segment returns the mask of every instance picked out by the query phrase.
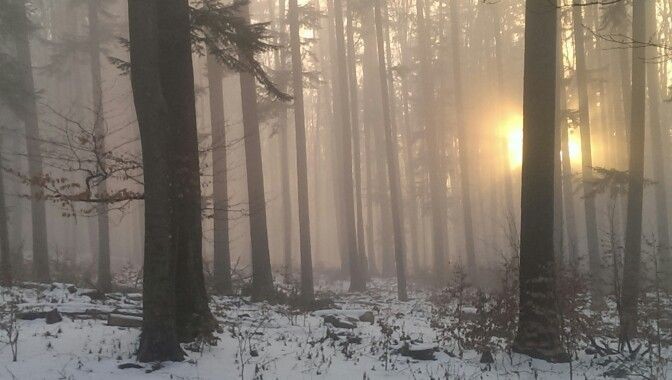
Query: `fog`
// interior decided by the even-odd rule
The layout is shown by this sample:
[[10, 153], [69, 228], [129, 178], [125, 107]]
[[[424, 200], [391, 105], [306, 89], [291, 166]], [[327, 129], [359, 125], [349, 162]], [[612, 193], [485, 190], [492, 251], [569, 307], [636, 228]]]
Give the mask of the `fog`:
[[[645, 284], [670, 271], [670, 243], [672, 75], [670, 68], [672, 17], [670, 2], [647, 0], [645, 40], [636, 39], [632, 2], [558, 2], [555, 38], [555, 78], [538, 83], [526, 78], [526, 6], [525, 1], [430, 0], [270, 0], [235, 3], [216, 0], [170, 1], [110, 0], [0, 0], [0, 116], [4, 204], [0, 219], [8, 231], [0, 236], [15, 281], [58, 281], [106, 290], [139, 288], [148, 269], [174, 256], [179, 294], [181, 266], [197, 273], [192, 292], [251, 294], [254, 299], [274, 284], [270, 271], [262, 270], [267, 250], [274, 279], [289, 286], [307, 286], [306, 269], [310, 269], [310, 288], [340, 281], [349, 282], [351, 291], [364, 291], [368, 280], [378, 279], [400, 290], [443, 287], [464, 275], [470, 286], [492, 292], [501, 289], [502, 268], [525, 254], [526, 237], [544, 233], [542, 227], [520, 221], [528, 206], [553, 219], [551, 254], [559, 268], [569, 268], [584, 279], [593, 295], [620, 294], [630, 243], [639, 254]], [[553, 202], [533, 203], [542, 189], [523, 186], [525, 170], [533, 181], [546, 175], [532, 154], [553, 152]], [[628, 226], [637, 210], [630, 186], [637, 179], [638, 118], [644, 138], [640, 232]], [[526, 118], [536, 100], [555, 105], [533, 115], [553, 118], [554, 126]], [[527, 88], [554, 90], [553, 99], [523, 99]], [[133, 7], [157, 10], [146, 22], [133, 23]], [[542, 140], [531, 125], [554, 129], [554, 140]], [[552, 40], [547, 33], [527, 30], [528, 38]], [[647, 75], [638, 93], [637, 75]], [[200, 223], [194, 207], [200, 198]]]

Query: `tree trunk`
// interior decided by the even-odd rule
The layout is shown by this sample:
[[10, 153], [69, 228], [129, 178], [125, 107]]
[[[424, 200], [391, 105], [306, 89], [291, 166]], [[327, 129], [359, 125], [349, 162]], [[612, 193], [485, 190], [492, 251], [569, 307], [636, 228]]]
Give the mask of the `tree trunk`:
[[292, 78], [294, 93], [294, 109], [297, 159], [297, 166], [299, 223], [301, 266], [301, 296], [304, 302], [312, 302], [314, 298], [312, 263], [309, 204], [307, 156], [303, 90], [303, 77], [301, 55], [299, 13], [297, 0], [289, 0], [289, 16], [292, 65]]
[[138, 360], [144, 362], [172, 360], [183, 360], [184, 354], [177, 340], [176, 326], [175, 293], [176, 257], [173, 253], [172, 228], [171, 223], [174, 213], [171, 202], [172, 182], [169, 156], [170, 142], [170, 130], [166, 127], [171, 121], [161, 85], [158, 10], [158, 1], [132, 0], [128, 3], [131, 68], [132, 73], [131, 77], [134, 100], [139, 125], [143, 158], [145, 215], [145, 240], [143, 298], [143, 325], [138, 352]]
[[420, 59], [420, 102], [425, 132], [425, 141], [427, 152], [426, 160], [429, 173], [432, 228], [432, 249], [434, 256], [434, 263], [435, 279], [438, 285], [445, 283], [446, 260], [448, 243], [447, 238], [447, 217], [445, 179], [443, 157], [440, 151], [440, 146], [442, 134], [438, 131], [433, 114], [433, 106], [434, 100], [432, 83], [430, 55], [430, 43], [424, 13], [424, 4], [422, 0], [416, 0], [419, 53]]
[[602, 266], [600, 253], [595, 200], [596, 196], [593, 191], [593, 172], [590, 115], [588, 92], [588, 84], [583, 24], [583, 6], [572, 6], [573, 26], [576, 63], [576, 71], [579, 105], [582, 163], [582, 172], [584, 204], [586, 223], [586, 235], [588, 247], [588, 254], [590, 273], [591, 307], [599, 307], [604, 306]]
[[388, 183], [390, 184], [391, 200], [390, 204], [392, 217], [393, 229], [394, 247], [397, 281], [398, 299], [405, 302], [408, 298], [406, 286], [406, 267], [404, 247], [403, 215], [402, 210], [401, 187], [399, 175], [399, 167], [397, 147], [396, 134], [393, 134], [392, 127], [387, 76], [387, 68], [385, 57], [383, 30], [380, 0], [374, 0], [374, 7], [377, 43], [379, 70], [381, 86], [381, 94], [383, 111], [383, 115], [388, 174]]
[[[266, 207], [259, 124], [257, 109], [257, 100], [255, 79], [250, 73], [241, 72], [240, 79], [244, 134], [245, 138], [245, 149], [249, 210], [250, 232], [252, 252], [252, 297], [256, 300], [272, 298], [274, 294], [274, 290], [270, 258], [266, 217]], [[244, 16], [249, 24], [249, 8], [244, 6]], [[243, 57], [241, 59], [252, 59], [252, 57]]]
[[343, 134], [343, 175], [344, 191], [342, 195], [344, 199], [346, 247], [349, 254], [349, 265], [351, 281], [350, 286], [350, 291], [365, 291], [366, 284], [363, 271], [361, 267], [361, 260], [357, 245], [354, 196], [353, 173], [352, 129], [349, 117], [350, 109], [348, 102], [347, 71], [344, 36], [343, 11], [341, 0], [334, 0], [334, 9], [337, 59], [336, 64], [338, 82], [339, 82], [340, 109]]
[[[666, 183], [666, 168], [664, 150], [665, 149], [663, 133], [669, 134], [661, 125], [660, 108], [661, 101], [660, 88], [660, 78], [657, 61], [658, 55], [656, 47], [649, 47], [647, 56], [649, 60], [647, 70], [649, 110], [649, 126], [652, 145], [654, 177], [657, 182], [654, 186], [655, 190], [658, 248], [657, 252], [663, 283], [668, 287], [672, 286], [672, 275], [670, 265], [670, 241]], [[658, 36], [656, 16], [655, 1], [651, 0], [651, 5], [647, 7], [647, 41], [656, 41]]]
[[556, 294], [553, 234], [554, 212], [554, 156], [556, 89], [556, 47], [557, 5], [555, 1], [541, 0], [527, 0], [526, 4], [525, 31], [524, 86], [524, 128], [521, 209], [520, 295], [519, 324], [513, 347], [514, 351], [545, 360], [556, 362], [569, 360], [560, 342], [560, 322]]
[[361, 268], [365, 277], [368, 271], [366, 244], [366, 238], [364, 230], [362, 188], [360, 134], [358, 90], [358, 85], [356, 67], [356, 59], [354, 35], [354, 28], [355, 10], [353, 9], [352, 0], [347, 0], [347, 24], [346, 28], [347, 38], [348, 77], [350, 102], [350, 116], [352, 132], [354, 177], [355, 191], [355, 202], [357, 241], [357, 245], [361, 258]]
[[[104, 112], [102, 86], [102, 80], [100, 60], [100, 36], [98, 16], [100, 9], [100, 5], [99, 0], [89, 0], [89, 5], [88, 10], [90, 47], [89, 51], [90, 57], [90, 71], [91, 69], [94, 120], [95, 146], [98, 155], [102, 157], [105, 153], [105, 141]], [[111, 291], [110, 250], [110, 244], [108, 210], [106, 203], [98, 203], [96, 207], [98, 230], [98, 255], [97, 259], [98, 269], [98, 277], [97, 286], [99, 291], [106, 292]], [[107, 191], [106, 181], [99, 183], [96, 190], [100, 194], [105, 194]]]
[[453, 72], [455, 107], [459, 144], [459, 160], [461, 176], [461, 191], [466, 253], [468, 270], [471, 277], [472, 281], [476, 279], [476, 263], [473, 230], [473, 222], [471, 200], [470, 171], [469, 142], [467, 137], [465, 121], [463, 116], [464, 110], [462, 88], [461, 55], [460, 24], [458, 2], [453, 0], [450, 5], [451, 17], [451, 39], [453, 63]]
[[223, 70], [221, 65], [211, 53], [207, 57], [207, 67], [209, 91], [213, 170], [213, 201], [214, 215], [213, 225], [214, 255], [213, 266], [215, 290], [221, 294], [232, 294], [230, 250], [229, 243], [228, 206], [227, 155], [226, 124], [223, 103], [224, 99], [222, 82], [223, 78]]
[[[33, 75], [29, 36], [30, 28], [28, 17], [25, 9], [27, 5], [26, 0], [15, 0], [17, 5], [23, 10], [19, 16], [17, 33], [14, 33], [17, 55], [17, 62], [23, 71], [23, 87], [31, 96], [25, 102], [20, 116], [24, 123], [26, 136], [28, 167], [29, 178], [41, 178], [43, 174], [42, 165], [42, 152], [36, 101], [36, 97], [31, 95], [36, 93]], [[42, 190], [39, 184], [32, 184], [31, 190], [32, 240], [33, 262], [33, 276], [36, 281], [46, 282], [50, 281], [47, 232], [45, 203]]]
[[[291, 190], [290, 182], [291, 176], [289, 166], [290, 162], [289, 143], [288, 108], [283, 104], [279, 112], [278, 121], [280, 152], [282, 206], [283, 234], [283, 261], [285, 280], [289, 280], [293, 272], [292, 267], [292, 213]], [[287, 61], [285, 55], [285, 49], [279, 49], [274, 52], [275, 69], [279, 71], [280, 75], [278, 82], [279, 87], [284, 90], [287, 86], [288, 77]], [[287, 30], [285, 25], [285, 0], [280, 0], [278, 10], [278, 45], [283, 46], [287, 45], [285, 38]]]
[[[623, 344], [636, 336], [637, 331], [638, 315], [638, 300], [640, 292], [640, 281], [643, 195], [644, 181], [644, 155], [646, 88], [646, 48], [642, 46], [634, 46], [632, 50], [632, 76], [630, 140], [629, 175], [629, 181], [627, 201], [627, 216], [624, 258], [623, 283], [621, 305], [620, 339]], [[646, 7], [655, 3], [651, 0], [633, 1], [633, 41], [640, 42], [646, 42]]]
[[202, 260], [201, 189], [192, 56], [191, 51], [189, 9], [188, 0], [164, 0], [158, 9], [159, 31], [160, 65], [161, 85], [171, 118], [170, 164], [173, 184], [171, 198], [175, 212], [173, 226], [174, 245], [177, 257], [176, 290], [176, 318], [178, 337], [181, 341], [190, 341], [199, 335], [208, 335], [214, 328], [216, 323], [209, 309], [204, 278]]
[[[4, 170], [0, 172], [0, 286], [11, 286], [13, 282], [12, 262], [9, 239], [8, 224], [5, 189], [4, 180], [5, 175]], [[2, 136], [0, 136], [0, 148], [2, 145]]]

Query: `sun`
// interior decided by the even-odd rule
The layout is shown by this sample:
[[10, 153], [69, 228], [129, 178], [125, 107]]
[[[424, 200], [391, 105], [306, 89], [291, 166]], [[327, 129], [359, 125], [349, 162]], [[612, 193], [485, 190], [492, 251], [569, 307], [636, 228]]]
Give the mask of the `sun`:
[[[509, 118], [503, 125], [507, 141], [507, 153], [511, 170], [519, 169], [522, 165], [523, 157], [523, 120], [522, 116], [517, 115]], [[582, 165], [582, 153], [580, 132], [577, 129], [573, 128], [568, 130], [568, 146], [569, 156], [572, 166], [575, 167]], [[562, 157], [565, 156], [563, 151]]]
[[509, 164], [512, 169], [516, 169], [522, 166], [523, 152], [523, 121], [522, 116], [513, 116], [504, 124], [504, 129], [506, 132]]

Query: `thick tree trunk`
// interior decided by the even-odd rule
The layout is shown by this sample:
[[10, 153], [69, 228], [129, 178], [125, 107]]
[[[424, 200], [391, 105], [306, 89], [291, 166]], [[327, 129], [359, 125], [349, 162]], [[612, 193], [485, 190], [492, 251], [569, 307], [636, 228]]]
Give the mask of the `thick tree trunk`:
[[383, 30], [380, 0], [374, 0], [374, 7], [377, 43], [379, 70], [381, 86], [381, 93], [383, 112], [383, 116], [388, 175], [388, 183], [390, 184], [391, 202], [390, 201], [393, 227], [394, 248], [397, 280], [398, 299], [405, 302], [408, 298], [406, 286], [406, 267], [404, 247], [403, 212], [401, 194], [401, 187], [399, 175], [399, 167], [396, 136], [393, 132], [392, 127], [387, 75], [387, 68], [385, 57]]
[[599, 245], [595, 199], [595, 195], [593, 191], [593, 171], [590, 116], [588, 92], [588, 84], [583, 19], [583, 6], [573, 6], [572, 10], [576, 65], [576, 71], [579, 105], [582, 163], [582, 172], [584, 204], [586, 223], [586, 236], [588, 247], [588, 257], [589, 261], [592, 307], [602, 307], [604, 303], [603, 295], [604, 279], [602, 275], [602, 266]]
[[222, 82], [223, 78], [223, 70], [221, 65], [212, 54], [208, 54], [207, 60], [212, 146], [213, 172], [213, 217], [213, 235], [214, 245], [213, 250], [214, 258], [213, 262], [214, 282], [215, 290], [221, 294], [231, 294], [233, 290], [231, 279], [231, 264], [229, 242], [228, 207], [227, 155], [226, 130], [226, 123], [223, 103], [224, 99]]
[[356, 230], [353, 173], [352, 128], [349, 117], [350, 113], [350, 108], [348, 103], [347, 70], [344, 35], [343, 10], [341, 0], [334, 0], [334, 12], [336, 40], [336, 68], [338, 73], [337, 77], [339, 83], [340, 109], [343, 133], [343, 163], [343, 175], [344, 191], [342, 195], [344, 199], [345, 218], [344, 222], [345, 226], [346, 245], [349, 255], [350, 282], [350, 291], [363, 291], [366, 287], [366, 283], [363, 268], [361, 268], [361, 259], [358, 251]]
[[209, 309], [204, 278], [202, 260], [201, 189], [193, 69], [191, 50], [189, 10], [188, 0], [164, 0], [158, 9], [161, 87], [171, 116], [170, 164], [173, 184], [171, 198], [175, 212], [173, 223], [174, 246], [177, 257], [176, 288], [176, 318], [178, 337], [181, 341], [191, 341], [198, 335], [207, 335], [214, 329], [216, 323]]
[[513, 347], [514, 351], [549, 361], [566, 361], [570, 358], [564, 353], [560, 339], [560, 322], [556, 294], [553, 236], [554, 208], [554, 156], [556, 89], [556, 49], [557, 5], [555, 1], [541, 0], [527, 0], [526, 5], [525, 28], [524, 88], [524, 128], [521, 211], [520, 294], [519, 324]]
[[299, 10], [296, 0], [289, 0], [289, 11], [290, 39], [292, 63], [292, 77], [294, 104], [294, 112], [297, 156], [297, 179], [299, 220], [301, 270], [301, 296], [304, 302], [311, 302], [314, 298], [312, 263], [309, 204], [307, 155], [305, 119], [304, 112], [303, 81], [302, 62], [300, 39]]
[[[103, 156], [105, 152], [105, 143], [104, 112], [102, 86], [102, 79], [100, 59], [100, 36], [98, 16], [100, 9], [100, 0], [89, 0], [88, 12], [90, 45], [89, 49], [91, 77], [93, 101], [95, 144], [98, 155]], [[98, 270], [98, 277], [97, 286], [99, 291], [106, 292], [111, 291], [110, 248], [109, 223], [107, 205], [103, 203], [99, 203], [96, 207], [98, 230], [98, 254], [97, 258]], [[97, 187], [96, 191], [101, 194], [105, 194], [107, 190], [106, 182], [102, 181]]]
[[[249, 210], [250, 232], [252, 252], [252, 296], [255, 301], [274, 297], [274, 290], [268, 241], [266, 214], [265, 191], [263, 173], [260, 134], [257, 107], [257, 99], [255, 79], [250, 73], [241, 72], [240, 79], [244, 134], [245, 138], [245, 149]], [[249, 23], [249, 11], [245, 5], [244, 16]], [[246, 60], [252, 57], [241, 57]]]
[[[33, 278], [37, 281], [48, 282], [50, 278], [45, 203], [42, 190], [39, 184], [32, 184], [31, 189], [32, 242], [33, 262]], [[31, 178], [41, 178], [43, 174], [42, 152], [36, 101], [35, 96], [31, 96], [25, 102], [20, 116], [24, 123], [26, 136], [28, 167], [28, 173]], [[30, 94], [36, 94], [32, 68], [32, 58], [30, 48], [30, 27], [28, 17], [25, 9], [27, 5], [26, 0], [15, 0], [18, 7], [23, 10], [19, 16], [17, 33], [14, 33], [18, 65], [23, 69], [23, 88]]]
[[172, 184], [170, 161], [170, 130], [166, 127], [171, 121], [161, 84], [159, 38], [158, 1], [130, 0], [128, 4], [132, 88], [140, 132], [143, 160], [145, 211], [145, 230], [143, 300], [143, 325], [138, 352], [138, 360], [145, 362], [173, 360], [183, 360], [184, 354], [179, 345], [176, 331], [175, 288], [176, 262], [171, 235], [174, 212], [171, 200]]
[[[630, 140], [629, 187], [628, 185], [626, 236], [624, 256], [623, 283], [621, 303], [620, 339], [623, 344], [636, 336], [637, 331], [638, 315], [638, 299], [640, 294], [642, 221], [644, 178], [645, 111], [646, 99], [646, 48], [642, 46], [635, 46], [632, 50], [632, 76]], [[651, 0], [641, 0], [633, 2], [633, 41], [646, 42], [646, 7], [656, 3]]]

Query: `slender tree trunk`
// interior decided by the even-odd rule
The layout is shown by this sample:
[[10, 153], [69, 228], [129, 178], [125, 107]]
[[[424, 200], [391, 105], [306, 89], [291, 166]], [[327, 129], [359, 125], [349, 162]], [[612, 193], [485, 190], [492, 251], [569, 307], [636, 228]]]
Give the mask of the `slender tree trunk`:
[[385, 57], [383, 30], [380, 0], [374, 0], [374, 8], [377, 42], [379, 69], [381, 88], [381, 96], [382, 100], [388, 175], [388, 183], [390, 184], [391, 200], [390, 204], [392, 217], [395, 260], [396, 266], [398, 299], [405, 302], [408, 298], [406, 286], [406, 267], [404, 247], [403, 214], [401, 194], [401, 187], [399, 175], [399, 165], [396, 138], [396, 134], [393, 134], [392, 127], [387, 76], [387, 68]]
[[[292, 272], [292, 208], [290, 179], [291, 181], [291, 175], [289, 167], [290, 162], [289, 141], [288, 111], [286, 105], [281, 105], [281, 109], [278, 116], [278, 126], [280, 139], [281, 173], [282, 210], [283, 230], [283, 263], [286, 280], [290, 279]], [[287, 60], [285, 56], [285, 49], [279, 49], [274, 52], [275, 67], [280, 73], [280, 77], [278, 81], [280, 88], [284, 90], [287, 86], [288, 78]], [[285, 38], [287, 30], [285, 20], [285, 0], [280, 0], [278, 10], [278, 42], [279, 46], [283, 46], [287, 45]]]
[[[412, 254], [413, 271], [416, 275], [420, 270], [419, 249], [419, 245], [417, 196], [415, 170], [416, 166], [413, 149], [414, 141], [413, 131], [411, 126], [410, 107], [409, 102], [410, 92], [408, 82], [409, 73], [401, 76], [401, 87], [403, 107], [403, 119], [404, 167], [406, 186], [406, 203], [408, 210], [408, 223], [410, 231], [410, 243], [408, 247]], [[408, 33], [408, 19], [402, 21], [402, 27], [400, 39], [400, 49], [402, 56], [402, 66], [406, 67], [410, 67], [410, 59]], [[410, 10], [407, 1], [404, 5], [404, 14], [408, 14]]]
[[[557, 62], [556, 73], [556, 98], [555, 121], [555, 139], [554, 150], [555, 154], [554, 165], [554, 242], [555, 257], [558, 264], [562, 265], [564, 252], [564, 226], [562, 182], [562, 165], [561, 161], [562, 143], [562, 134], [564, 111], [564, 92], [562, 88], [563, 84], [564, 76], [563, 49], [562, 28], [558, 26], [556, 34], [556, 58]], [[558, 25], [562, 25], [561, 13], [558, 11]]]
[[[11, 286], [13, 282], [12, 262], [9, 237], [7, 210], [4, 180], [5, 175], [4, 171], [0, 171], [0, 286]], [[2, 136], [0, 136], [0, 147], [2, 147]]]
[[176, 310], [175, 283], [177, 256], [173, 254], [172, 228], [171, 223], [174, 213], [171, 196], [173, 186], [169, 156], [170, 146], [170, 130], [166, 127], [171, 121], [161, 85], [159, 36], [158, 1], [132, 0], [128, 3], [131, 68], [131, 76], [134, 100], [139, 125], [143, 158], [145, 214], [145, 239], [143, 295], [143, 325], [138, 352], [138, 360], [145, 362], [183, 359], [184, 354], [178, 342], [176, 330]]
[[557, 5], [555, 1], [541, 0], [527, 0], [526, 4], [525, 31], [524, 86], [524, 128], [521, 211], [520, 294], [519, 326], [513, 347], [514, 351], [545, 360], [556, 362], [569, 360], [560, 340], [560, 318], [557, 304], [553, 238], [554, 208], [554, 156], [556, 89], [556, 52]]
[[[632, 50], [632, 89], [631, 96], [632, 104], [631, 108], [629, 174], [629, 181], [627, 201], [627, 216], [624, 258], [623, 285], [621, 304], [620, 339], [623, 344], [636, 336], [637, 331], [638, 315], [638, 299], [640, 295], [642, 220], [644, 177], [645, 108], [646, 102], [646, 48], [642, 46], [634, 46]], [[646, 42], [646, 7], [655, 3], [651, 0], [641, 0], [633, 2], [633, 41], [640, 42]]]
[[[265, 194], [259, 124], [257, 109], [257, 100], [255, 79], [250, 73], [241, 72], [240, 79], [244, 134], [245, 138], [245, 149], [248, 197], [250, 216], [250, 232], [252, 251], [252, 297], [256, 300], [266, 299], [273, 296], [274, 290], [269, 251], [266, 212]], [[249, 24], [249, 11], [245, 5], [244, 16]], [[243, 55], [242, 59], [252, 59]]]
[[355, 192], [355, 201], [357, 241], [357, 245], [361, 258], [361, 269], [366, 277], [368, 271], [366, 245], [365, 243], [366, 239], [364, 229], [362, 191], [361, 159], [359, 111], [358, 92], [358, 85], [356, 67], [356, 58], [354, 36], [354, 27], [355, 11], [352, 5], [352, 0], [347, 0], [347, 27], [346, 27], [347, 39], [348, 76], [350, 103], [350, 116], [352, 132], [354, 174]]
[[352, 128], [349, 117], [350, 113], [350, 108], [348, 103], [347, 70], [344, 35], [343, 10], [341, 0], [334, 0], [334, 7], [337, 60], [336, 64], [340, 101], [340, 109], [343, 134], [343, 175], [344, 191], [342, 195], [344, 199], [346, 245], [349, 255], [350, 282], [350, 291], [364, 291], [366, 286], [364, 275], [361, 265], [360, 253], [358, 251], [356, 230], [353, 173]]
[[296, 0], [289, 0], [289, 16], [292, 65], [292, 78], [294, 93], [294, 109], [297, 157], [298, 200], [301, 265], [301, 295], [304, 302], [312, 302], [314, 298], [310, 228], [308, 182], [308, 176], [306, 139], [303, 90], [303, 80], [300, 39], [299, 10]]
[[[33, 276], [36, 281], [48, 282], [50, 280], [48, 247], [45, 202], [40, 184], [32, 184], [31, 190], [32, 240], [33, 262]], [[43, 174], [42, 152], [36, 101], [36, 97], [32, 96], [24, 102], [21, 117], [25, 125], [28, 162], [28, 173], [31, 178], [41, 178]], [[23, 88], [30, 94], [36, 93], [33, 75], [32, 60], [30, 48], [30, 27], [28, 17], [25, 9], [27, 5], [26, 0], [15, 0], [17, 5], [22, 11], [17, 21], [18, 25], [16, 34], [14, 32], [18, 65], [23, 69]]]
[[221, 294], [232, 294], [230, 247], [229, 248], [228, 204], [227, 158], [226, 123], [223, 103], [224, 99], [222, 82], [223, 78], [223, 70], [221, 65], [211, 53], [207, 57], [207, 68], [209, 91], [210, 113], [212, 144], [213, 174], [213, 227], [214, 231], [213, 235], [214, 245], [213, 249], [214, 257], [213, 267], [214, 277], [214, 286], [216, 291]]
[[[105, 153], [105, 141], [104, 112], [102, 86], [102, 77], [100, 61], [100, 36], [98, 16], [100, 9], [100, 4], [99, 0], [89, 0], [88, 12], [90, 45], [89, 49], [92, 90], [93, 98], [94, 126], [94, 131], [96, 139], [95, 146], [98, 155], [102, 157]], [[99, 291], [106, 292], [111, 291], [110, 248], [109, 223], [107, 205], [103, 203], [99, 203], [96, 207], [98, 230], [98, 255], [97, 259], [98, 269], [98, 277], [97, 286]], [[101, 194], [105, 194], [107, 190], [106, 182], [104, 181], [97, 185], [96, 191]]]
[[430, 54], [430, 44], [425, 17], [424, 2], [420, 0], [416, 0], [420, 69], [420, 102], [425, 132], [425, 141], [427, 152], [427, 164], [429, 173], [432, 228], [432, 250], [434, 257], [434, 267], [436, 283], [440, 285], [446, 282], [446, 260], [448, 243], [447, 238], [447, 216], [445, 179], [443, 158], [440, 152], [441, 148], [442, 134], [438, 131], [433, 114], [433, 106], [434, 100], [432, 84]]
[[582, 163], [582, 171], [585, 217], [586, 221], [586, 235], [588, 247], [588, 257], [589, 261], [592, 307], [602, 307], [604, 303], [603, 294], [603, 285], [602, 266], [599, 245], [595, 199], [595, 195], [593, 191], [593, 170], [589, 100], [588, 93], [588, 85], [583, 18], [583, 6], [572, 6], [573, 26], [576, 63], [576, 71], [579, 105]]
[[451, 39], [453, 63], [453, 78], [456, 118], [459, 143], [459, 160], [461, 175], [461, 179], [460, 183], [461, 187], [462, 205], [464, 228], [466, 253], [468, 270], [472, 280], [476, 280], [476, 262], [473, 231], [473, 221], [471, 199], [471, 173], [470, 162], [469, 141], [467, 137], [465, 121], [463, 114], [464, 110], [462, 87], [461, 56], [460, 52], [461, 48], [459, 10], [457, 1], [452, 1], [450, 6], [451, 16]]
[[[672, 275], [670, 265], [670, 241], [666, 183], [666, 168], [664, 151], [667, 147], [664, 143], [663, 133], [669, 136], [668, 132], [661, 126], [660, 107], [661, 102], [660, 87], [660, 78], [657, 61], [658, 55], [656, 47], [649, 47], [647, 57], [649, 58], [647, 71], [649, 110], [649, 124], [653, 155], [654, 177], [656, 181], [655, 190], [658, 248], [658, 257], [662, 278], [666, 286], [672, 286]], [[656, 4], [655, 0], [650, 0], [651, 4], [647, 8], [647, 41], [656, 41], [657, 37]]]
[[350, 269], [349, 260], [349, 242], [347, 241], [346, 208], [342, 194], [349, 190], [345, 188], [345, 182], [343, 176], [344, 172], [339, 164], [342, 164], [344, 158], [342, 157], [343, 147], [343, 120], [347, 115], [342, 114], [342, 103], [347, 99], [341, 99], [341, 88], [342, 84], [337, 67], [338, 55], [336, 39], [335, 14], [334, 0], [327, 0], [329, 17], [329, 21], [327, 27], [330, 56], [330, 62], [329, 66], [330, 70], [332, 97], [332, 136], [333, 142], [331, 146], [332, 155], [331, 166], [334, 184], [332, 192], [334, 200], [336, 219], [336, 232], [341, 262], [341, 272], [344, 277]]

